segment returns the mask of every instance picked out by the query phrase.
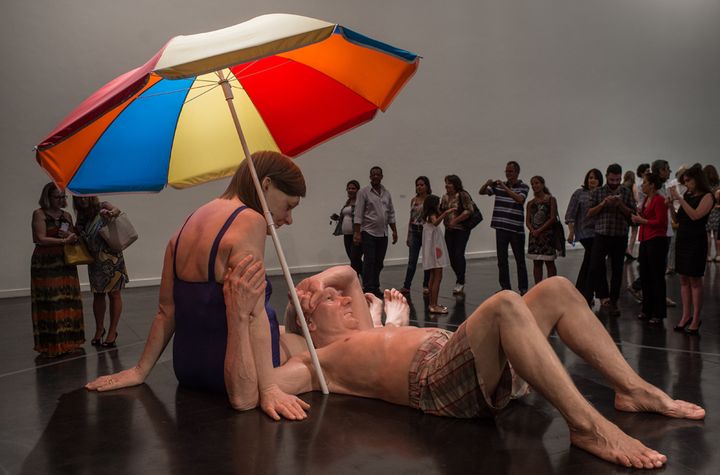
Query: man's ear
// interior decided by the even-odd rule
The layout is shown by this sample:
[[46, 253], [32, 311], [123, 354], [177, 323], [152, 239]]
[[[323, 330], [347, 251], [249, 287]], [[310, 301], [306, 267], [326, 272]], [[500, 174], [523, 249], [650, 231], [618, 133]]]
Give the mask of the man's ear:
[[[316, 331], [317, 327], [314, 321], [311, 317], [306, 317], [306, 321], [308, 328], [309, 331], [312, 332]], [[298, 328], [302, 328], [302, 325], [300, 323], [299, 317], [300, 316], [296, 317], [296, 323], [298, 327]]]

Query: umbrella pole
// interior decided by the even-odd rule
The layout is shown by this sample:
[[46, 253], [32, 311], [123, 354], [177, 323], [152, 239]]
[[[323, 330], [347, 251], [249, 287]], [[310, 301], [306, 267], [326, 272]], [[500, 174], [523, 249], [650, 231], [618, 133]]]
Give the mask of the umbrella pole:
[[306, 341], [321, 389], [323, 394], [329, 394], [328, 388], [305, 319], [281, 244], [276, 231], [276, 227], [270, 212], [247, 145], [234, 105], [231, 86], [220, 70], [218, 73], [228, 106], [231, 114], [247, 160], [251, 174], [271, 235], [290, 293], [292, 301], [298, 315], [300, 324]]

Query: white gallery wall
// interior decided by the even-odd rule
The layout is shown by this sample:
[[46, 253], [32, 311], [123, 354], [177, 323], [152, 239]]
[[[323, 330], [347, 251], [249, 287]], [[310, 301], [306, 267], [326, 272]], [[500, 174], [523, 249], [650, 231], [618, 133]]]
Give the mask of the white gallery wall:
[[[183, 0], [5, 0], [0, 5], [0, 55], [4, 80], [0, 121], [0, 190], [2, 230], [0, 296], [29, 295], [29, 265], [33, 248], [29, 219], [48, 176], [36, 165], [32, 148], [87, 96], [113, 78], [144, 63], [173, 36], [214, 30], [271, 12], [294, 13], [334, 21], [369, 36], [424, 56], [419, 71], [384, 115], [297, 158], [309, 185], [308, 195], [294, 214], [295, 224], [279, 231], [291, 268], [309, 270], [346, 261], [341, 238], [332, 237], [328, 217], [344, 203], [346, 182], [353, 177], [366, 185], [370, 165], [381, 165], [396, 205], [401, 241], [388, 250], [388, 263], [403, 263], [408, 253], [403, 241], [415, 176], [428, 175], [436, 192], [441, 194], [443, 175], [458, 173], [487, 218], [473, 233], [467, 251], [473, 256], [490, 255], [494, 250], [494, 234], [489, 227], [492, 199], [475, 194], [485, 179], [502, 177], [505, 162], [516, 159], [522, 166], [521, 179], [540, 173], [558, 199], [561, 213], [589, 167], [604, 169], [611, 161], [633, 169], [640, 163], [665, 157], [674, 169], [682, 163], [720, 163], [720, 0], [450, 0], [442, 2], [403, 0], [206, 0], [202, 2]], [[227, 180], [180, 191], [169, 189], [158, 194], [118, 195], [104, 197], [127, 212], [141, 235], [139, 241], [125, 252], [132, 285], [157, 284], [166, 241], [189, 213], [224, 190]], [[266, 263], [271, 270], [279, 267], [269, 239]], [[83, 269], [80, 281], [88, 282]]]

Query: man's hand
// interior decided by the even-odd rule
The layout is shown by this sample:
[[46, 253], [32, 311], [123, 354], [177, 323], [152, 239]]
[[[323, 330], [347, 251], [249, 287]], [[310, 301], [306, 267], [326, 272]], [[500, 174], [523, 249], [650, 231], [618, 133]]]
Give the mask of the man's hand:
[[311, 406], [297, 397], [284, 392], [276, 385], [272, 385], [260, 392], [260, 407], [268, 416], [277, 421], [283, 417], [290, 420], [302, 420], [307, 418], [306, 410]]
[[242, 321], [250, 321], [252, 312], [259, 298], [264, 295], [266, 284], [264, 266], [261, 260], [255, 261], [251, 255], [247, 255], [233, 268], [229, 267], [225, 274], [223, 287], [223, 291], [227, 315]]
[[113, 374], [99, 377], [93, 381], [86, 384], [85, 389], [101, 392], [113, 390], [138, 385], [144, 383], [144, 377], [138, 366]]
[[568, 234], [567, 241], [568, 243], [573, 244], [575, 241], [575, 236], [573, 232], [569, 232]]
[[359, 232], [354, 232], [353, 235], [353, 244], [356, 245], [360, 245], [362, 241], [361, 238], [361, 233]]
[[392, 244], [395, 245], [398, 239], [398, 234], [396, 230], [393, 230], [392, 233]]

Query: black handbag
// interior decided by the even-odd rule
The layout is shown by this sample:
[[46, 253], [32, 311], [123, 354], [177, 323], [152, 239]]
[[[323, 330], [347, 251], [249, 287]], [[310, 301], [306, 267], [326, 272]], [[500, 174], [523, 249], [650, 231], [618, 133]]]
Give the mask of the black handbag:
[[[464, 229], [469, 231], [476, 227], [479, 223], [483, 221], [483, 215], [474, 202], [470, 196], [470, 198], [472, 205], [471, 215], [465, 220], [460, 223], [460, 224]], [[464, 211], [463, 202], [461, 197], [459, 197], [459, 204], [462, 209], [461, 213]], [[467, 193], [463, 191], [462, 193]]]

